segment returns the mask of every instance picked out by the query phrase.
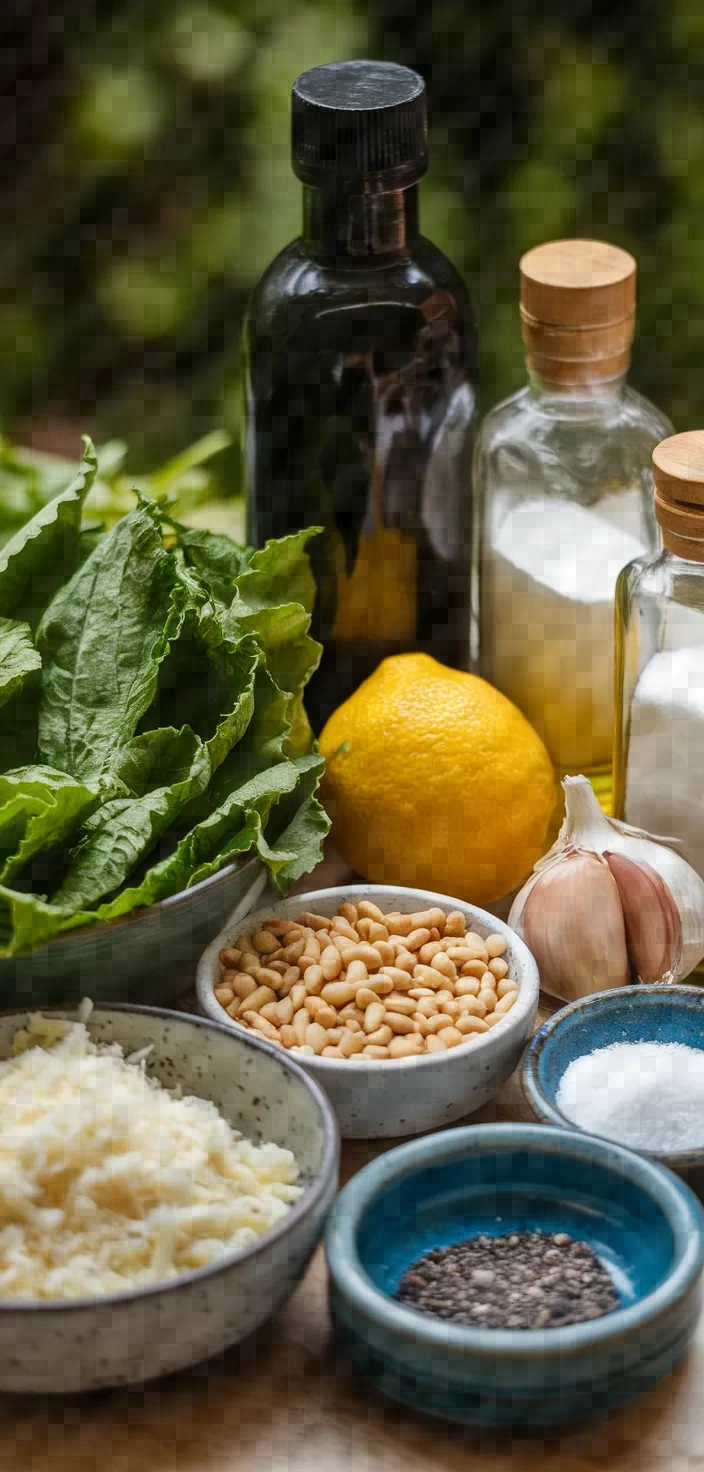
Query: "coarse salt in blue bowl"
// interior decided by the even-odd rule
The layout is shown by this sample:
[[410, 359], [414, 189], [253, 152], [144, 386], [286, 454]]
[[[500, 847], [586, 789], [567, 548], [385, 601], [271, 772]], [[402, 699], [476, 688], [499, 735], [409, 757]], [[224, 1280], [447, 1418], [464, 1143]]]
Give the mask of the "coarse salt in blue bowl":
[[[398, 1147], [366, 1167], [344, 1188], [326, 1234], [332, 1310], [343, 1353], [387, 1396], [449, 1420], [481, 1425], [550, 1425], [593, 1416], [628, 1401], [668, 1374], [684, 1354], [698, 1318], [704, 1249], [704, 1215], [694, 1195], [668, 1171], [630, 1151], [584, 1134], [537, 1125], [503, 1124], [458, 1128]], [[398, 1303], [393, 1297], [406, 1269], [427, 1251], [481, 1234], [502, 1235], [520, 1231], [565, 1232], [588, 1243], [610, 1272], [621, 1302], [616, 1310], [598, 1319], [562, 1328], [523, 1331], [495, 1330], [451, 1324]]]

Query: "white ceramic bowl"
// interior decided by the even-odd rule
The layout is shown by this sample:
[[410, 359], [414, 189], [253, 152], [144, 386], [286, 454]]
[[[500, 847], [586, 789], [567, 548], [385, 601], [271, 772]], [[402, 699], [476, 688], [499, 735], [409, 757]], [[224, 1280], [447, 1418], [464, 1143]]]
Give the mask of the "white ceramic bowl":
[[[336, 1121], [322, 1090], [280, 1049], [197, 1018], [156, 1009], [100, 1006], [94, 1010], [86, 1026], [95, 1041], [118, 1041], [128, 1053], [151, 1043], [155, 1046], [146, 1070], [168, 1088], [181, 1084], [185, 1092], [213, 1101], [228, 1120], [250, 1139], [272, 1141], [294, 1151], [305, 1191], [281, 1221], [252, 1246], [160, 1286], [96, 1298], [43, 1302], [0, 1299], [0, 1392], [73, 1392], [141, 1382], [178, 1370], [219, 1352], [255, 1331], [293, 1291], [319, 1239], [336, 1192], [339, 1148]], [[27, 1018], [25, 1013], [0, 1014], [0, 1058], [9, 1056], [12, 1037]], [[76, 1017], [66, 1009], [47, 1009], [46, 1015]]]
[[484, 1106], [515, 1069], [533, 1029], [538, 1004], [539, 982], [537, 966], [527, 947], [507, 925], [481, 909], [446, 896], [408, 888], [355, 884], [308, 893], [275, 902], [224, 928], [200, 958], [197, 975], [198, 1001], [207, 1015], [240, 1033], [244, 1031], [220, 1006], [213, 993], [220, 976], [219, 950], [233, 943], [240, 934], [256, 931], [267, 917], [294, 918], [305, 910], [333, 916], [343, 901], [369, 899], [385, 912], [410, 913], [435, 906], [463, 912], [469, 928], [484, 936], [497, 932], [507, 939], [506, 959], [519, 987], [519, 996], [502, 1024], [448, 1051], [404, 1060], [361, 1060], [352, 1062], [295, 1054], [300, 1064], [322, 1084], [334, 1107], [343, 1138], [392, 1138], [408, 1136], [447, 1125]]

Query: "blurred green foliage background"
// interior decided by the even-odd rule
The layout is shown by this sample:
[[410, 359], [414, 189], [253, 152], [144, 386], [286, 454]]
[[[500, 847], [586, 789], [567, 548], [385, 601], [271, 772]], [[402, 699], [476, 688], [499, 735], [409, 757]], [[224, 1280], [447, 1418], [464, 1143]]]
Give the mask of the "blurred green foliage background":
[[[147, 467], [223, 422], [238, 422], [238, 331], [249, 290], [277, 250], [299, 231], [300, 188], [289, 168], [289, 92], [297, 73], [325, 61], [373, 54], [416, 66], [427, 79], [431, 106], [431, 174], [422, 187], [422, 228], [451, 254], [470, 282], [482, 321], [482, 399], [484, 408], [522, 383], [523, 369], [517, 310], [517, 260], [526, 247], [560, 234], [596, 235], [632, 249], [640, 263], [640, 309], [633, 378], [683, 428], [704, 425], [704, 379], [698, 369], [704, 338], [704, 4], [697, 0], [593, 0], [436, 0], [412, 10], [394, 0], [195, 0], [22, 0], [11, 0], [0, 21], [0, 428], [43, 447], [74, 453], [81, 427], [98, 439], [128, 437], [136, 460]], [[223, 471], [235, 491], [239, 457], [233, 451]]]

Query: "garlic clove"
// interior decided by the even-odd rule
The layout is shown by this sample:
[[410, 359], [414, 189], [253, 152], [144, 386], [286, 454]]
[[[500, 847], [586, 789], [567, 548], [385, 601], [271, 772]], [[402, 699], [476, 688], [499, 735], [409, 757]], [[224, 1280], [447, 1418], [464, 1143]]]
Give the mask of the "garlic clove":
[[676, 979], [682, 955], [682, 921], [674, 898], [664, 879], [644, 860], [627, 858], [624, 854], [605, 851], [604, 856], [617, 885], [623, 910], [628, 952], [638, 981], [645, 983], [672, 981]]
[[539, 874], [526, 898], [518, 929], [538, 964], [542, 988], [556, 997], [569, 1001], [603, 990], [627, 985], [630, 978], [623, 910], [618, 887], [607, 864], [597, 854], [571, 853], [557, 860]]

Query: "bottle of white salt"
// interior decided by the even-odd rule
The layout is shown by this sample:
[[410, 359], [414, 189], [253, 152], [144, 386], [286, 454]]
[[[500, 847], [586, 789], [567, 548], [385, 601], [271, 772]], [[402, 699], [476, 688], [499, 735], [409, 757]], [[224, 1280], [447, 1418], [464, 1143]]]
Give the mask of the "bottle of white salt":
[[623, 565], [658, 546], [652, 507], [651, 451], [672, 428], [662, 414], [626, 384], [635, 320], [636, 263], [627, 252], [594, 240], [561, 240], [539, 246], [521, 258], [521, 317], [529, 384], [487, 415], [478, 438], [475, 482], [481, 505], [480, 600], [481, 673], [516, 703], [544, 739], [559, 774], [610, 775], [613, 737], [613, 629], [616, 580]]
[[617, 591], [616, 648], [616, 736], [614, 762], [614, 813], [629, 823], [678, 840], [688, 861], [704, 878], [704, 432], [691, 432], [669, 437], [654, 450], [655, 515], [660, 526], [664, 550], [657, 554], [635, 560], [620, 576]]

